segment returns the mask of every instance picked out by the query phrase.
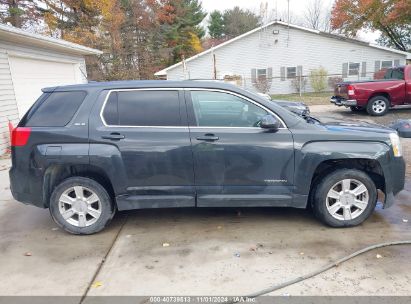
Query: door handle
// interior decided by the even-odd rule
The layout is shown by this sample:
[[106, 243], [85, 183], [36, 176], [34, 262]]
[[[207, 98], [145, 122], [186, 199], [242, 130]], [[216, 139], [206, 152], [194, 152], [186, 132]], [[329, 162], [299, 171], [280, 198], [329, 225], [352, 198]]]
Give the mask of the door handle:
[[219, 140], [219, 137], [214, 135], [215, 134], [206, 134], [203, 136], [196, 137], [197, 140], [204, 141], [215, 141]]
[[116, 140], [120, 140], [125, 138], [125, 136], [120, 134], [121, 133], [110, 133], [112, 134], [102, 136], [103, 139]]

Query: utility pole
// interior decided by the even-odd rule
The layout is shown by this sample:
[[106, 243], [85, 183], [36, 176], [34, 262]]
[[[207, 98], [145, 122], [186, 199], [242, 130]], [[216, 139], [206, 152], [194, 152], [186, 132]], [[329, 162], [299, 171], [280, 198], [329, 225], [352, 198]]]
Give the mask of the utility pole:
[[184, 80], [190, 79], [189, 78], [188, 71], [185, 59], [185, 57], [186, 56], [182, 55], [182, 62], [183, 68]]
[[290, 25], [290, 0], [287, 0], [288, 7], [287, 10], [287, 27], [288, 25], [287, 34], [287, 48], [289, 44], [290, 33], [289, 35]]
[[213, 79], [215, 79], [216, 81], [217, 77], [217, 73], [216, 60], [216, 56], [213, 51]]

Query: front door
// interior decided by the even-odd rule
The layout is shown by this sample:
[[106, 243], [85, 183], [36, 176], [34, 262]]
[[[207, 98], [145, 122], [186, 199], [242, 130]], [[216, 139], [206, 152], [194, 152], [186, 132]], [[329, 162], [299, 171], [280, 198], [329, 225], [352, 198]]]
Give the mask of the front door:
[[194, 159], [195, 182], [197, 195], [197, 206], [203, 207], [210, 206], [228, 207], [233, 206], [286, 206], [291, 203], [294, 168], [294, 153], [292, 134], [284, 125], [276, 131], [271, 131], [260, 128], [259, 123], [262, 117], [266, 115], [275, 115], [265, 107], [245, 97], [227, 91], [192, 89], [185, 92], [187, 105]]
[[[101, 119], [90, 122], [97, 125], [90, 125], [90, 137], [92, 141], [90, 147], [91, 162], [103, 162], [105, 155], [109, 155], [112, 168], [118, 171], [114, 173], [118, 178], [114, 181], [122, 184], [115, 189], [121, 189], [117, 195], [117, 202], [119, 209], [125, 209], [167, 207], [190, 207], [195, 206], [195, 192], [194, 187], [193, 160], [185, 104], [182, 91], [170, 89], [137, 89], [133, 90], [114, 90], [108, 93], [101, 111]], [[109, 152], [105, 149], [119, 151], [119, 157], [114, 156], [116, 152]], [[93, 155], [102, 155], [94, 158]], [[121, 176], [124, 171], [126, 176]], [[100, 107], [94, 111], [100, 111]]]

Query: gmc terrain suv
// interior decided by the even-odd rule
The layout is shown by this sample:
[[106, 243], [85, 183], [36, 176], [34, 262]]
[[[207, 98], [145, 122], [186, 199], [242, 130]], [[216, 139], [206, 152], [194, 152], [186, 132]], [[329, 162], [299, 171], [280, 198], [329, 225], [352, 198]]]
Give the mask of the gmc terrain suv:
[[257, 95], [230, 85], [214, 82], [129, 81], [123, 82], [94, 83], [43, 89], [43, 94], [26, 114], [12, 133], [12, 166], [10, 173], [12, 193], [16, 200], [43, 208], [48, 208], [55, 222], [70, 233], [89, 234], [100, 231], [110, 222], [116, 211], [145, 208], [200, 207], [228, 207], [283, 206], [301, 208], [309, 206], [320, 220], [333, 227], [357, 226], [370, 216], [377, 202], [377, 189], [382, 190], [384, 208], [393, 205], [394, 197], [404, 186], [405, 165], [401, 153], [399, 137], [392, 129], [347, 123], [315, 124]]

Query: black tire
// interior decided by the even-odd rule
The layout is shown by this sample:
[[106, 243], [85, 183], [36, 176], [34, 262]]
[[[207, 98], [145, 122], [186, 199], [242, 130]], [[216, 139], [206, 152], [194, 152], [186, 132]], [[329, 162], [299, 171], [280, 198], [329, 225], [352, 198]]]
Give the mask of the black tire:
[[[57, 186], [55, 188], [51, 196], [49, 206], [50, 213], [54, 221], [64, 230], [73, 234], [78, 234], [87, 235], [97, 233], [106, 227], [114, 216], [116, 209], [109, 194], [101, 184], [92, 179], [83, 177], [70, 177], [62, 182]], [[98, 205], [100, 212], [98, 219], [93, 223], [88, 226], [80, 227], [68, 222], [62, 215], [59, 208], [60, 204], [59, 202], [60, 198], [64, 192], [68, 191], [75, 186], [85, 187], [85, 193], [88, 189], [98, 196]], [[77, 221], [80, 225], [80, 220]], [[74, 216], [70, 219], [73, 220]]]
[[360, 112], [364, 111], [364, 108], [362, 107], [354, 106], [350, 106], [350, 110], [353, 112]]
[[[316, 217], [324, 223], [332, 227], [350, 227], [358, 225], [365, 221], [372, 213], [375, 208], [377, 200], [377, 190], [375, 184], [369, 176], [363, 172], [355, 169], [339, 169], [319, 179], [318, 183], [314, 189], [313, 211]], [[331, 215], [327, 208], [327, 195], [334, 185], [345, 179], [352, 179], [360, 182], [365, 186], [368, 191], [368, 204], [358, 216], [350, 220], [344, 219], [338, 219]], [[336, 214], [336, 216], [344, 216], [342, 215]], [[342, 206], [340, 210], [344, 211]]]
[[367, 106], [367, 113], [373, 116], [382, 116], [386, 114], [389, 110], [390, 104], [389, 100], [386, 97], [382, 96], [375, 96], [369, 100]]

